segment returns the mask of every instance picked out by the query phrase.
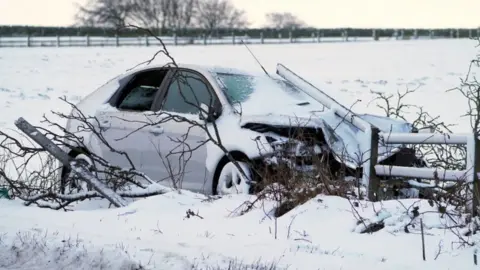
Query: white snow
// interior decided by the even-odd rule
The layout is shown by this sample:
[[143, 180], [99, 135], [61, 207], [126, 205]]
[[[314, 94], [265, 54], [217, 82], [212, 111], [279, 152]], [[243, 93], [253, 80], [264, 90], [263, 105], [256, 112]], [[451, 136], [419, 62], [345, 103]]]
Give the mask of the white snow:
[[[473, 260], [474, 247], [460, 246], [457, 236], [443, 226], [454, 224], [447, 215], [439, 216], [436, 206], [432, 207], [425, 201], [409, 200], [368, 203], [361, 202], [357, 208], [349, 201], [336, 197], [318, 196], [276, 220], [271, 215], [275, 202], [266, 202], [244, 215], [238, 215], [245, 200], [254, 200], [254, 196], [232, 195], [221, 198], [209, 198], [186, 191], [171, 191], [165, 194], [137, 200], [123, 208], [105, 209], [105, 201], [93, 200], [82, 202], [74, 212], [55, 211], [25, 206], [19, 201], [0, 200], [0, 269], [120, 269], [133, 269], [138, 262], [150, 269], [190, 269], [193, 264], [202, 269], [219, 266], [224, 268], [232, 260], [249, 264], [260, 260], [265, 263], [278, 262], [279, 269], [439, 269], [476, 269]], [[378, 114], [383, 112], [369, 101], [374, 97], [369, 90], [391, 93], [419, 87], [416, 93], [410, 95], [407, 101], [422, 106], [433, 115], [440, 115], [444, 122], [457, 124], [452, 130], [463, 133], [469, 133], [469, 119], [460, 117], [466, 109], [464, 97], [457, 93], [444, 91], [458, 86], [468, 70], [468, 65], [478, 52], [476, 42], [467, 40], [419, 40], [411, 41], [286, 45], [251, 45], [251, 49], [269, 72], [273, 74], [277, 63], [282, 63], [349, 108], [352, 104], [354, 112]], [[0, 50], [0, 128], [6, 132], [12, 132], [14, 120], [21, 116], [33, 124], [39, 124], [43, 113], [54, 119], [49, 110], [69, 112], [71, 107], [57, 99], [63, 95], [75, 103], [118, 74], [151, 57], [157, 47], [134, 48], [20, 48]], [[170, 47], [171, 53], [179, 62], [237, 67], [241, 69], [262, 71], [244, 46], [202, 46]], [[415, 218], [405, 233], [405, 226], [412, 222], [413, 204], [418, 205], [420, 216], [424, 222], [427, 260], [422, 261], [419, 217]], [[386, 228], [372, 234], [360, 234], [369, 223], [383, 221]], [[274, 97], [264, 102], [276, 103]], [[357, 224], [358, 214], [364, 221]], [[167, 60], [159, 57], [157, 64]], [[186, 218], [188, 209], [191, 217]]]
[[[97, 210], [80, 210], [73, 212], [55, 211], [22, 206], [18, 201], [0, 200], [0, 208], [2, 239], [0, 247], [4, 249], [1, 254], [11, 259], [9, 248], [14, 244], [30, 253], [42, 252], [49, 257], [57, 256], [60, 238], [82, 239], [81, 247], [66, 250], [67, 256], [74, 256], [79, 250], [94, 254], [104, 248], [103, 260], [110, 259], [109, 263], [117, 263], [118, 247], [123, 247], [127, 255], [119, 258], [146, 265], [153, 269], [189, 269], [188, 266], [196, 263], [206, 266], [225, 266], [230, 259], [236, 258], [246, 263], [250, 263], [261, 260], [265, 263], [276, 261], [280, 270], [290, 265], [290, 269], [377, 269], [473, 269], [472, 248], [459, 248], [458, 239], [443, 228], [443, 224], [452, 225], [454, 221], [434, 213], [436, 209], [423, 202], [412, 200], [394, 201], [372, 204], [360, 203], [358, 207], [352, 207], [347, 200], [336, 197], [319, 196], [276, 220], [270, 214], [275, 203], [271, 202], [257, 205], [257, 209], [239, 216], [244, 201], [255, 199], [238, 195], [209, 200], [203, 196], [184, 191], [181, 195], [173, 191], [164, 195], [139, 200], [124, 208]], [[413, 220], [412, 205], [418, 205], [425, 227], [427, 263], [422, 261], [419, 228], [419, 218]], [[39, 239], [46, 237], [47, 248], [40, 249], [17, 241], [18, 234], [34, 234]], [[384, 220], [385, 229], [372, 234], [360, 234], [366, 224]], [[93, 259], [85, 254], [76, 263], [62, 269], [76, 269], [77, 265], [88, 264]], [[40, 264], [45, 262], [44, 256], [30, 257], [17, 260], [35, 260]], [[439, 245], [443, 245], [440, 256], [434, 261]], [[365, 220], [357, 224], [356, 213]], [[405, 233], [405, 226], [411, 223], [415, 226], [408, 226], [409, 233]], [[48, 269], [61, 269], [60, 264]], [[187, 219], [187, 211], [194, 214]]]

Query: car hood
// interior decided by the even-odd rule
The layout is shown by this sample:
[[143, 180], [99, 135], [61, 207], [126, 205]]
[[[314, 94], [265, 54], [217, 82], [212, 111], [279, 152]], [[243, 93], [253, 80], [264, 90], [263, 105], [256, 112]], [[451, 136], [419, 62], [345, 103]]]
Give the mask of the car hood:
[[[250, 124], [259, 124], [275, 126], [286, 126], [316, 128], [321, 128], [329, 146], [342, 161], [351, 168], [355, 168], [364, 162], [366, 157], [365, 153], [368, 152], [365, 134], [356, 127], [329, 110], [325, 111], [314, 111], [316, 110], [305, 111], [304, 108], [298, 109], [284, 108], [285, 113], [274, 112], [263, 114], [243, 112], [241, 116], [240, 125], [244, 127]], [[370, 114], [363, 114], [358, 116], [373, 125], [379, 128], [381, 132], [409, 133], [412, 129], [410, 124], [404, 121]], [[380, 162], [396, 153], [400, 145], [386, 145], [379, 142], [378, 149], [379, 157], [377, 162]]]

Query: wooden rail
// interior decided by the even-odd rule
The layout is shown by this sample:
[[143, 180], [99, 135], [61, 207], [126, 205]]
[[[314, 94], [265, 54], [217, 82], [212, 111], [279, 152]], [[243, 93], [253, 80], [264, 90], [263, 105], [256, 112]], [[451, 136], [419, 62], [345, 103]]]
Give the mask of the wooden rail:
[[[371, 134], [371, 142], [372, 150], [370, 155], [369, 162], [363, 165], [364, 175], [364, 180], [367, 184], [368, 195], [369, 199], [373, 201], [378, 199], [377, 195], [379, 184], [379, 180], [378, 176], [386, 176], [412, 178], [427, 179], [442, 181], [464, 181], [473, 185], [473, 209], [476, 213], [480, 192], [478, 180], [480, 177], [480, 145], [478, 137], [474, 134], [460, 134], [420, 133], [380, 133], [377, 128], [372, 127], [370, 132]], [[412, 144], [416, 145], [425, 144], [466, 145], [467, 152], [466, 157], [466, 166], [465, 170], [449, 170], [438, 168], [420, 168], [397, 166], [390, 166], [375, 164], [378, 159], [378, 154], [375, 150], [380, 143], [387, 145], [392, 144]]]

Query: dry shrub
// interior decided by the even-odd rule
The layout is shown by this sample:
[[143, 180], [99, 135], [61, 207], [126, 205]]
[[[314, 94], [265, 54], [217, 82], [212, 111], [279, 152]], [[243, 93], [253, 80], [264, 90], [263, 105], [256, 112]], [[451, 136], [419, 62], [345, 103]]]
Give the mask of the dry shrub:
[[[262, 165], [254, 167], [256, 174], [261, 180], [257, 188], [259, 200], [266, 199], [273, 200], [278, 203], [274, 215], [277, 217], [281, 216], [295, 207], [304, 203], [320, 194], [346, 197], [350, 194], [354, 194], [355, 187], [360, 181], [345, 181], [345, 177], [347, 169], [334, 160], [334, 155], [327, 146], [324, 140], [319, 139], [317, 132], [315, 137], [308, 129], [296, 126], [290, 129], [290, 136], [287, 141], [278, 146], [277, 151], [274, 156], [266, 158]], [[292, 152], [292, 148], [297, 150]], [[299, 152], [299, 148], [304, 149]]]
[[[228, 265], [222, 266], [211, 266], [201, 267], [197, 264], [192, 265], [192, 270], [274, 270], [281, 269], [277, 266], [277, 262], [262, 262], [260, 259], [252, 263], [245, 263], [236, 259], [230, 259], [227, 264]], [[287, 269], [285, 268], [280, 268], [285, 270]]]

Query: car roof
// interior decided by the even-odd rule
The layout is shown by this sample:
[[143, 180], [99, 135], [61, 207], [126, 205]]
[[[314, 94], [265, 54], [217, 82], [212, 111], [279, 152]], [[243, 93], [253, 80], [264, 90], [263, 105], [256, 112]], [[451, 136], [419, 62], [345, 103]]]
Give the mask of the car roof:
[[[185, 68], [195, 70], [204, 73], [212, 72], [217, 73], [228, 73], [246, 75], [253, 76], [266, 77], [265, 73], [248, 71], [237, 68], [223, 66], [213, 65], [212, 66], [206, 65], [191, 64], [183, 63], [175, 63], [180, 68]], [[172, 64], [148, 64], [150, 65], [145, 65], [131, 70], [124, 74], [127, 75], [133, 73], [154, 68], [170, 67], [175, 66]]]

